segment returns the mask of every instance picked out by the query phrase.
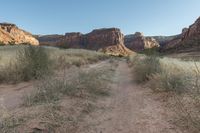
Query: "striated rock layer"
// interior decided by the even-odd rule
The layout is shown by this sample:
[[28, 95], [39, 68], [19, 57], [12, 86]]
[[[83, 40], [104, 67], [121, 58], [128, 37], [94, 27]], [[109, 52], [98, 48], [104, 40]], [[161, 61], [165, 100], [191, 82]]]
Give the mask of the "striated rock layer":
[[0, 42], [4, 44], [26, 44], [39, 45], [39, 41], [36, 39], [29, 33], [25, 31], [20, 29], [14, 24], [4, 23], [0, 23]]
[[138, 32], [134, 33], [136, 34], [130, 35], [125, 36], [125, 46], [130, 49], [134, 51], [139, 51], [137, 52], [144, 50], [144, 49], [148, 49], [156, 47], [159, 47], [160, 46], [158, 42], [156, 41], [157, 40], [151, 37], [145, 37], [142, 33]]

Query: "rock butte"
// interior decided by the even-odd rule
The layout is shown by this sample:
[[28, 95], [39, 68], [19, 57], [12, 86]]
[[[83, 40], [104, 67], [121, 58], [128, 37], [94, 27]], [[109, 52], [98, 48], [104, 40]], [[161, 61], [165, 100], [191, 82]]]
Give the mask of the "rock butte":
[[39, 41], [36, 39], [29, 33], [25, 31], [18, 28], [15, 24], [5, 23], [0, 23], [0, 42], [4, 44], [26, 44], [39, 45]]

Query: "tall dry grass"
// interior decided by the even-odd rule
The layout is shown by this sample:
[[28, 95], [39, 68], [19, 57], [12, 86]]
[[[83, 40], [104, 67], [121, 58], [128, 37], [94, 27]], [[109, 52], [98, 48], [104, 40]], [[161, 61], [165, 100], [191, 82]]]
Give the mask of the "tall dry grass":
[[0, 67], [0, 82], [10, 82], [14, 83], [22, 81], [28, 81], [32, 79], [38, 79], [51, 72], [51, 61], [44, 47], [27, 46], [27, 47], [22, 48], [17, 51], [14, 59], [10, 60], [10, 62], [6, 65], [5, 63], [4, 65]]
[[84, 65], [97, 62], [101, 60], [104, 60], [109, 58], [109, 56], [105, 55], [105, 54], [93, 51], [79, 49], [66, 49], [68, 50], [56, 48], [52, 47], [28, 46], [19, 45], [21, 46], [1, 46], [0, 49], [0, 82], [14, 83], [22, 81], [27, 81], [33, 79], [38, 79], [56, 70], [61, 69], [64, 67], [76, 66], [79, 67], [83, 65]]
[[[200, 111], [199, 113], [200, 107], [200, 63], [193, 61], [185, 61], [177, 59], [165, 58], [161, 58], [157, 57], [153, 58], [144, 56], [140, 56], [136, 58], [137, 59], [132, 58], [134, 74], [135, 78], [143, 82], [146, 82], [149, 87], [153, 90], [157, 92], [170, 92], [172, 99], [168, 99], [171, 105], [173, 102], [173, 107], [177, 114], [178, 120], [174, 121], [174, 125], [175, 124], [180, 127], [184, 130], [188, 130], [192, 133], [196, 133], [200, 132]], [[150, 64], [147, 60], [148, 60], [151, 59]], [[160, 70], [158, 71], [150, 71], [152, 70]]]

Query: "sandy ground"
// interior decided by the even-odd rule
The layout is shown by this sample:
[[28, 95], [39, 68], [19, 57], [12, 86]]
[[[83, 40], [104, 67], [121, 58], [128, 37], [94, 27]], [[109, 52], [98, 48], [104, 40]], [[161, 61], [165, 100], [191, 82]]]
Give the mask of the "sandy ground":
[[[119, 61], [119, 65], [113, 78], [113, 83], [110, 89], [111, 96], [97, 100], [96, 109], [90, 114], [83, 119], [85, 119], [78, 127], [81, 129], [77, 129], [77, 133], [138, 133], [180, 133], [180, 131], [175, 127], [170, 122], [173, 116], [173, 112], [168, 109], [160, 99], [156, 95], [151, 92], [151, 90], [135, 83], [133, 79], [134, 77], [131, 70], [125, 61]], [[21, 104], [23, 95], [26, 91], [30, 91], [34, 87], [32, 87], [31, 83], [21, 83], [17, 85], [0, 85], [0, 104], [2, 110], [4, 108], [11, 109], [17, 108]], [[102, 62], [98, 65], [93, 65], [88, 68], [93, 68], [101, 66], [109, 62]]]
[[3, 108], [8, 110], [11, 110], [20, 106], [21, 105], [25, 94], [29, 92], [31, 92], [31, 90], [33, 90], [32, 82], [27, 82], [29, 83], [22, 83], [10, 85], [5, 85], [7, 84], [0, 85], [0, 111], [2, 107]]

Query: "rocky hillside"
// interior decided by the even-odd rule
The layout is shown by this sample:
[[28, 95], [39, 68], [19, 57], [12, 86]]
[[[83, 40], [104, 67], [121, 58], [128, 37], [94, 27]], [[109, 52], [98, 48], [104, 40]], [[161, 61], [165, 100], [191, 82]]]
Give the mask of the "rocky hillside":
[[62, 36], [63, 35], [55, 35], [43, 36], [39, 36], [38, 39], [39, 40], [41, 45], [48, 45], [61, 47], [70, 48], [80, 48], [92, 50], [101, 51], [114, 55], [124, 56], [132, 54], [133, 52], [124, 46], [124, 36], [118, 28], [104, 28], [102, 29], [97, 29], [87, 34], [82, 34], [78, 32], [68, 33]]
[[64, 37], [64, 35], [60, 35], [54, 34], [56, 35], [39, 35], [35, 36], [38, 40], [40, 43], [40, 45], [52, 46], [56, 45], [54, 44], [57, 43], [57, 41], [63, 37]]
[[182, 33], [165, 45], [162, 49], [162, 51], [166, 51], [179, 52], [186, 52], [199, 51], [200, 49], [200, 16], [195, 22], [195, 23], [190, 26], [188, 27], [190, 28], [184, 28], [182, 31]]
[[138, 51], [138, 52], [143, 50], [146, 49], [157, 47], [159, 47], [160, 46], [158, 42], [156, 41], [157, 40], [151, 37], [145, 37], [142, 33], [138, 32], [134, 33], [136, 34], [130, 35], [125, 36], [125, 46], [130, 49], [134, 51]]
[[4, 23], [0, 23], [0, 40], [1, 44], [26, 44], [24, 43], [35, 45], [39, 45], [39, 44], [38, 40], [34, 38], [31, 34], [25, 31], [20, 29], [14, 24]]
[[148, 36], [154, 38], [160, 45], [160, 47], [163, 47], [164, 46], [172, 40], [178, 37], [178, 35], [175, 35], [171, 36]]

